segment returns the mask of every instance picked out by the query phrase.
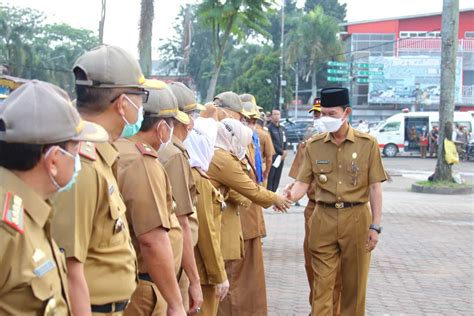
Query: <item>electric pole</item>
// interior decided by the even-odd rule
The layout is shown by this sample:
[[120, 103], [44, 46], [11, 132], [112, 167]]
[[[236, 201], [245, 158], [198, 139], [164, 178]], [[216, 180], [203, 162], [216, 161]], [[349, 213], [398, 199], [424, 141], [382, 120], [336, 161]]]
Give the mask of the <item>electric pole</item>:
[[441, 39], [442, 43], [441, 52], [441, 69], [440, 90], [439, 113], [439, 120], [440, 124], [439, 131], [439, 146], [437, 154], [437, 163], [433, 179], [435, 181], [453, 181], [451, 166], [447, 164], [445, 159], [444, 138], [451, 140], [453, 128], [453, 120], [455, 104], [456, 64], [457, 60], [458, 42], [459, 12], [459, 0], [443, 0]]
[[282, 84], [283, 80], [283, 76], [284, 54], [284, 39], [285, 17], [285, 0], [282, 0], [281, 19], [281, 32], [280, 53], [280, 64], [279, 85], [279, 99], [278, 97], [279, 109], [280, 113], [282, 112], [282, 108], [284, 100], [283, 99], [283, 86]]

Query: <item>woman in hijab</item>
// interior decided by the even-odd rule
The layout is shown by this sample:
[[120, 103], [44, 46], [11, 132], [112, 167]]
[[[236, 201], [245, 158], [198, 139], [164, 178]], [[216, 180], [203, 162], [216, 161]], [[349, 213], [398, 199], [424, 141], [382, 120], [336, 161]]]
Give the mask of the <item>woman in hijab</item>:
[[221, 208], [213, 208], [213, 204], [221, 205], [224, 201], [223, 197], [217, 189], [210, 182], [209, 177], [206, 173], [214, 153], [214, 149], [217, 133], [217, 122], [212, 118], [207, 118], [201, 117], [194, 120], [193, 128], [184, 143], [190, 157], [189, 161], [192, 168], [192, 172], [198, 194], [197, 199], [196, 210], [199, 223], [198, 234], [198, 241], [195, 247], [195, 258], [199, 274], [204, 301], [201, 307], [201, 315], [205, 315], [213, 316], [217, 315], [219, 301], [223, 300], [228, 291], [229, 287], [220, 246]]
[[[239, 205], [249, 204], [247, 199], [268, 209], [273, 204], [279, 211], [284, 211], [289, 208], [290, 204], [284, 197], [268, 190], [263, 187], [256, 184], [243, 170], [240, 160], [245, 158], [246, 148], [252, 140], [252, 130], [245, 126], [240, 122], [234, 119], [226, 118], [217, 123], [217, 135], [214, 154], [207, 172], [211, 179], [212, 184], [227, 198], [231, 189], [246, 198], [245, 200], [229, 199], [226, 200], [227, 204], [223, 211], [222, 217], [221, 238], [221, 250], [225, 263], [228, 277], [233, 272], [228, 270], [232, 268], [232, 260], [238, 260], [242, 258], [243, 254], [243, 242], [241, 222], [238, 210]], [[221, 210], [222, 205], [214, 202], [214, 209]], [[226, 304], [225, 309], [229, 306], [232, 307], [232, 298], [229, 299], [230, 304]], [[218, 314], [230, 314], [225, 311], [221, 311], [221, 306]], [[232, 284], [232, 278], [228, 280]]]

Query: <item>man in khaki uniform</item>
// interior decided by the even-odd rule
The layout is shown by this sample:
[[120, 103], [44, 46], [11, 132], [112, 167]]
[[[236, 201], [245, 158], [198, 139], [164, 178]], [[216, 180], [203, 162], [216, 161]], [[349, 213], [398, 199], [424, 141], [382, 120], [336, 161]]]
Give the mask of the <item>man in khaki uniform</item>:
[[371, 251], [375, 248], [381, 228], [382, 196], [381, 182], [387, 179], [376, 140], [367, 134], [353, 129], [347, 121], [350, 113], [348, 90], [344, 88], [326, 88], [321, 91], [322, 120], [327, 132], [314, 136], [306, 146], [304, 161], [295, 183], [285, 187], [286, 196], [296, 202], [308, 191], [311, 182], [316, 181], [315, 193], [316, 207], [310, 225], [309, 247], [311, 252], [314, 277], [314, 287], [312, 309], [312, 315], [333, 315], [333, 292], [339, 264], [341, 264], [342, 274], [341, 315], [364, 315], [366, 290]]
[[[315, 188], [316, 183], [313, 181], [310, 186], [307, 193], [308, 203], [304, 210], [305, 228], [305, 233], [303, 246], [304, 254], [304, 259], [305, 269], [310, 289], [309, 298], [310, 305], [312, 302], [313, 282], [314, 284], [313, 272], [311, 262], [311, 256], [308, 243], [309, 235], [309, 228], [310, 218], [314, 211], [317, 202], [314, 200]], [[304, 154], [307, 142], [311, 142], [311, 137], [309, 139], [302, 141], [299, 145], [293, 162], [288, 175], [295, 180], [297, 178], [300, 168], [304, 160]], [[308, 112], [313, 114], [314, 122], [314, 130], [315, 134], [314, 136], [325, 131], [324, 127], [321, 122], [321, 103], [320, 98], [315, 98], [312, 107]], [[334, 306], [333, 310], [335, 315], [339, 314], [340, 293], [342, 284], [341, 281], [340, 272], [338, 272], [333, 296], [334, 298]]]
[[[121, 158], [119, 162], [118, 177], [119, 186], [127, 208], [127, 218], [132, 236], [132, 241], [137, 253], [139, 274], [139, 284], [133, 295], [130, 303], [126, 310], [124, 315], [186, 315], [176, 277], [172, 248], [169, 235], [171, 211], [173, 202], [170, 182], [164, 168], [158, 160], [158, 150], [164, 148], [172, 137], [173, 123], [172, 119], [178, 116], [182, 121], [189, 122], [189, 118], [185, 113], [178, 111], [177, 101], [170, 89], [164, 82], [156, 80], [147, 80], [144, 85], [148, 90], [150, 94], [148, 102], [144, 106], [145, 113], [144, 121], [138, 134], [129, 138], [121, 138], [115, 144], [119, 151]], [[166, 306], [160, 306], [160, 294], [166, 301]]]
[[92, 313], [98, 315], [108, 314], [121, 315], [137, 285], [137, 274], [136, 255], [131, 243], [126, 214], [126, 207], [121, 197], [116, 179], [118, 152], [111, 143], [121, 136], [130, 137], [139, 130], [143, 116], [142, 103], [146, 102], [149, 93], [143, 89], [144, 78], [137, 61], [120, 47], [102, 45], [82, 55], [76, 62], [73, 69], [76, 81], [77, 107], [83, 117], [104, 127], [109, 134], [109, 142], [95, 146], [90, 143], [82, 143], [79, 151], [83, 168], [76, 183], [70, 191], [59, 194], [54, 202], [55, 206], [62, 211], [52, 220], [53, 236], [66, 253], [73, 315], [88, 315]]
[[[212, 114], [217, 114], [215, 106], [209, 105], [207, 110], [198, 118], [194, 122], [193, 129], [184, 143], [190, 156], [190, 163], [198, 192], [196, 208], [199, 221], [198, 242], [194, 249], [197, 266], [200, 278], [204, 301], [201, 312], [203, 316], [216, 316], [219, 302], [223, 299], [227, 293], [229, 286], [226, 273], [220, 244], [221, 240], [221, 218], [222, 210], [212, 207], [215, 203], [220, 204], [224, 202], [224, 198], [217, 189], [213, 186], [207, 173], [208, 168], [214, 152], [214, 147], [217, 131], [217, 115], [213, 116]], [[210, 117], [206, 116], [211, 113]]]
[[[176, 203], [176, 213], [183, 232], [183, 253], [181, 267], [184, 271], [186, 275], [185, 277], [180, 271], [179, 275], [181, 292], [185, 309], [192, 313], [198, 312], [202, 303], [202, 293], [199, 276], [194, 256], [194, 247], [197, 242], [197, 218], [195, 214], [193, 215], [195, 209], [194, 205], [196, 200], [196, 190], [189, 161], [189, 156], [184, 146], [183, 142], [186, 138], [192, 126], [190, 121], [183, 121], [177, 116], [174, 120], [174, 127], [172, 140], [170, 145], [160, 152], [159, 159], [163, 165], [169, 177], [172, 186], [173, 196]], [[181, 83], [173, 82], [170, 87], [176, 97], [179, 109], [184, 112], [191, 112], [197, 109], [197, 105], [193, 92]]]
[[0, 200], [2, 207], [2, 215], [0, 222], [0, 315], [70, 315], [66, 270], [64, 258], [51, 235], [49, 221], [53, 211], [48, 199], [56, 192], [69, 189], [80, 169], [80, 162], [77, 154], [79, 141], [107, 141], [108, 136], [105, 130], [98, 125], [83, 121], [72, 105], [65, 91], [49, 83], [34, 80], [25, 84], [10, 94], [0, 108]]

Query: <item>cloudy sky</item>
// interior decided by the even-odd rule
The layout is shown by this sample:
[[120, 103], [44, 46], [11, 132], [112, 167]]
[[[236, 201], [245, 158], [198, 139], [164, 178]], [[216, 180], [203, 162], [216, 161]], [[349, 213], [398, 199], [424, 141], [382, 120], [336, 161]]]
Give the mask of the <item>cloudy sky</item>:
[[[44, 12], [48, 17], [48, 22], [64, 22], [76, 27], [80, 27], [94, 30], [98, 29], [101, 7], [101, 0], [41, 0], [2, 0], [2, 2], [17, 6], [33, 8]], [[426, 13], [438, 12], [442, 11], [442, 0], [339, 0], [343, 3], [347, 3], [347, 21], [356, 21]], [[106, 43], [122, 46], [137, 56], [138, 30], [138, 23], [140, 7], [140, 0], [108, 0], [104, 38]], [[160, 40], [170, 37], [174, 34], [172, 27], [181, 5], [196, 2], [196, 0], [155, 0], [155, 15], [153, 35], [154, 49]], [[460, 9], [474, 7], [472, 0], [460, 0]], [[304, 0], [297, 0], [300, 5], [304, 5]], [[157, 57], [155, 52], [153, 57]]]

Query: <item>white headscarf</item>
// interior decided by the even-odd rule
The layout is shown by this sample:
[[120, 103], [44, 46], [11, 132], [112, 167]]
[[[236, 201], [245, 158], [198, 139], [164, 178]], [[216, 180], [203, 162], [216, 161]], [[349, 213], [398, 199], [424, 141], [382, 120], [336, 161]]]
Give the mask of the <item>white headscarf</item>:
[[213, 156], [217, 133], [217, 122], [211, 118], [204, 118], [200, 117], [193, 121], [195, 122], [193, 128], [184, 142], [184, 144], [189, 154], [190, 158], [189, 160], [191, 167], [196, 167], [200, 168], [204, 171], [207, 171]]
[[226, 118], [219, 122], [218, 125], [217, 137], [215, 147], [223, 149], [232, 153], [236, 155], [239, 159], [243, 159], [246, 153], [246, 148], [251, 142], [253, 133], [251, 129], [245, 126], [239, 121], [235, 119], [230, 118]]

